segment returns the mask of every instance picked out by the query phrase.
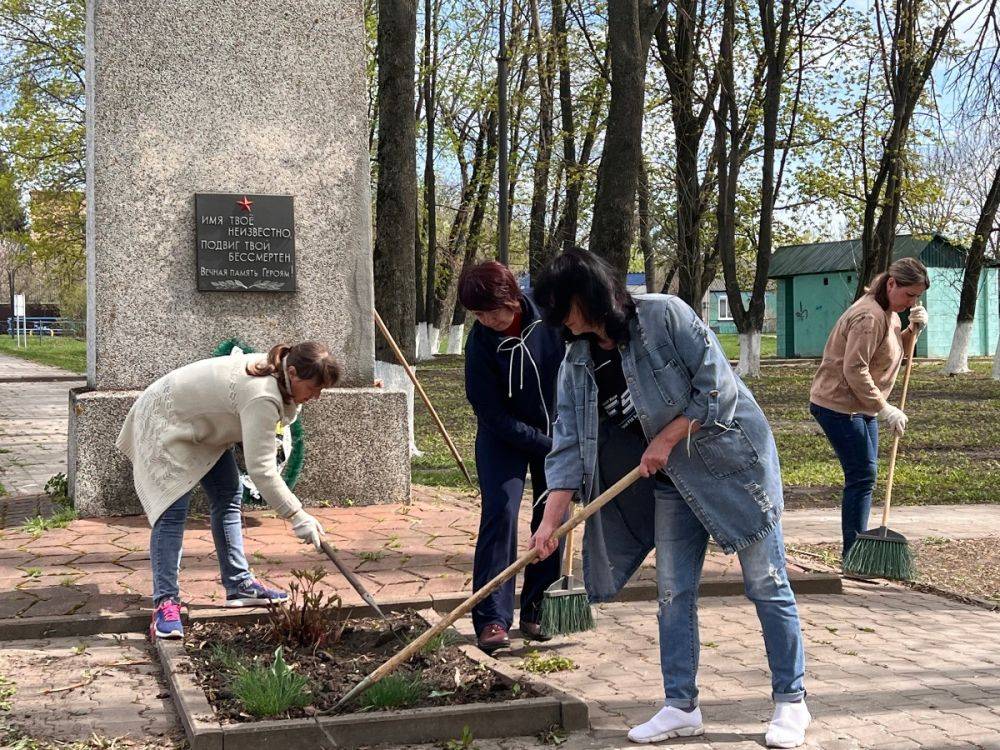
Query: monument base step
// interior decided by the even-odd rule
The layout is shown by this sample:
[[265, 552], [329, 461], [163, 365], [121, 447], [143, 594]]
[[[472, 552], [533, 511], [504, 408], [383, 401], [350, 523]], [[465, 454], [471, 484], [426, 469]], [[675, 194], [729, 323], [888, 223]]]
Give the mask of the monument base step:
[[[375, 388], [337, 388], [324, 391], [320, 398], [303, 406], [301, 418], [304, 429], [305, 459], [294, 491], [305, 505], [323, 503], [366, 505], [409, 502], [410, 483], [406, 394]], [[76, 511], [82, 517], [131, 515], [143, 513], [133, 486], [130, 462], [114, 445], [127, 413], [141, 391], [99, 391], [81, 388], [70, 390], [68, 477]]]

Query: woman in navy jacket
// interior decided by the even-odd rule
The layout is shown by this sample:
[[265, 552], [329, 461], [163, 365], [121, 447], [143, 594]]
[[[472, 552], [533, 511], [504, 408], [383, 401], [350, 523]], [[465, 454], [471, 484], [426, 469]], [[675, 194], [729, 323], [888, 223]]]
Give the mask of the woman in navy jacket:
[[[476, 459], [482, 498], [482, 511], [473, 567], [473, 587], [476, 591], [517, 558], [517, 522], [527, 471], [531, 472], [533, 499], [531, 529], [534, 533], [544, 514], [545, 458], [552, 446], [551, 423], [554, 419], [556, 380], [565, 349], [561, 332], [544, 324], [535, 301], [521, 292], [510, 269], [492, 260], [466, 269], [459, 281], [459, 300], [476, 318], [465, 347], [466, 395], [477, 417]], [[515, 583], [511, 579], [473, 609], [473, 621], [480, 648], [488, 652], [509, 646], [508, 632], [513, 624]], [[559, 576], [560, 555], [526, 567], [520, 603], [520, 629], [524, 639], [547, 640], [539, 625], [542, 594]]]

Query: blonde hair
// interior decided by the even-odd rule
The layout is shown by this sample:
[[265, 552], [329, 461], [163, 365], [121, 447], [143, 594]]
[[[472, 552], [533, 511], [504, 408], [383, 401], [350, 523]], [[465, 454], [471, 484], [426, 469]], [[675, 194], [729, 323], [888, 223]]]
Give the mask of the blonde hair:
[[333, 387], [340, 381], [341, 369], [325, 345], [314, 341], [306, 341], [294, 345], [278, 344], [270, 349], [265, 360], [257, 363], [249, 369], [251, 375], [261, 377], [283, 373], [282, 377], [277, 378], [279, 389], [285, 401], [290, 401], [292, 397], [286, 384], [287, 368], [294, 367], [298, 378], [312, 381], [325, 388]]
[[899, 286], [906, 287], [917, 285], [923, 285], [925, 290], [930, 288], [930, 281], [926, 267], [917, 259], [910, 257], [904, 257], [892, 263], [887, 271], [877, 276], [866, 290], [866, 294], [874, 297], [883, 309], [889, 309], [887, 286], [889, 278], [893, 278]]

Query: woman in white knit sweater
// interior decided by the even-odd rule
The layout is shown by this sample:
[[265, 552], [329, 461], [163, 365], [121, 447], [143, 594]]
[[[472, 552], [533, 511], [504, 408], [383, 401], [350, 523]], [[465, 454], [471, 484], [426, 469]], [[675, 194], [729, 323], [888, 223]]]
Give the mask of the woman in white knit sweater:
[[170, 372], [146, 388], [130, 410], [116, 444], [132, 461], [135, 488], [152, 527], [150, 550], [153, 579], [154, 614], [150, 629], [151, 637], [182, 638], [178, 579], [184, 527], [192, 491], [200, 481], [209, 499], [211, 526], [228, 607], [261, 604], [287, 599], [285, 593], [265, 588], [251, 573], [243, 551], [241, 504], [242, 485], [232, 446], [242, 441], [247, 472], [267, 503], [289, 523], [297, 538], [319, 547], [324, 531], [319, 522], [306, 511], [278, 473], [275, 451], [275, 431], [279, 421], [287, 426], [297, 418], [300, 405], [316, 397], [339, 381], [340, 369], [326, 347], [313, 341], [292, 345], [278, 344], [265, 355], [240, 353], [199, 361]]

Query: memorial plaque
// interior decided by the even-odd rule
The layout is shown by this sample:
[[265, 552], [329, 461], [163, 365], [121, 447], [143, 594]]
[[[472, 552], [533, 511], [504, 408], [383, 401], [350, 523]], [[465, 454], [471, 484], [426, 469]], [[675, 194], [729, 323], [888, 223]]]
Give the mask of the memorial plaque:
[[292, 196], [240, 194], [195, 194], [197, 279], [199, 291], [229, 291], [290, 292], [296, 289], [294, 249], [294, 205]]

